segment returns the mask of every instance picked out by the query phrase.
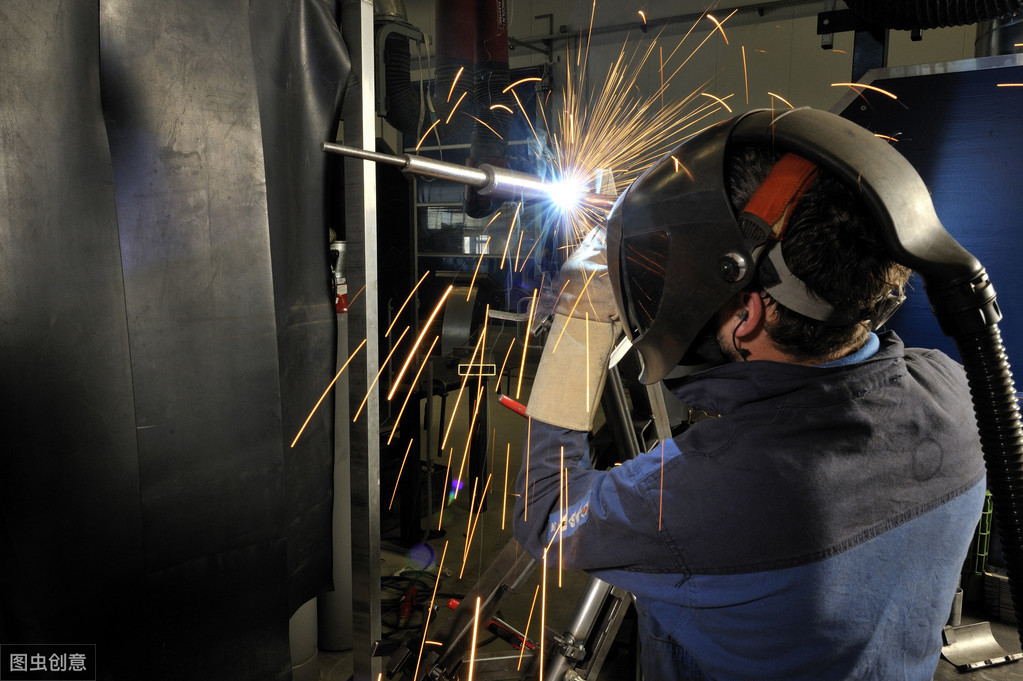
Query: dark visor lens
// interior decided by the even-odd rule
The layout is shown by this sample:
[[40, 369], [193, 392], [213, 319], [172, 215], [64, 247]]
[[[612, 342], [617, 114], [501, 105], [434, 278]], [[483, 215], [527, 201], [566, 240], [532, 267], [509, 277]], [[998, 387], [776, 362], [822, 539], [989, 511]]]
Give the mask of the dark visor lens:
[[626, 237], [622, 245], [622, 270], [628, 308], [627, 313], [629, 323], [634, 333], [634, 339], [649, 330], [656, 316], [663, 296], [669, 252], [669, 235], [665, 232], [650, 232]]

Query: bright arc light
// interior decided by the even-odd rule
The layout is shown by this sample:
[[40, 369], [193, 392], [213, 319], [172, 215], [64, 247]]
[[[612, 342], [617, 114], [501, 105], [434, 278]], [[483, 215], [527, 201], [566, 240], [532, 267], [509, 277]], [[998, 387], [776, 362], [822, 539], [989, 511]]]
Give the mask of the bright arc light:
[[585, 191], [585, 183], [580, 179], [573, 177], [566, 177], [549, 185], [548, 192], [552, 203], [557, 206], [564, 212], [572, 211], [580, 205]]

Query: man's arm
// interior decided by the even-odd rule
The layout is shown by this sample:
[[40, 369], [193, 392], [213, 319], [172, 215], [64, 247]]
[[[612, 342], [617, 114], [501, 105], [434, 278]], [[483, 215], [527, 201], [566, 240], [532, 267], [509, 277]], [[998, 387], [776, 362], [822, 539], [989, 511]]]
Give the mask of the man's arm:
[[660, 531], [658, 512], [661, 491], [659, 487], [661, 456], [657, 453], [647, 454], [608, 471], [596, 471], [590, 466], [586, 433], [553, 426], [534, 419], [529, 423], [529, 442], [516, 485], [518, 495], [513, 522], [516, 537], [531, 555], [542, 561], [546, 550], [550, 566], [559, 563], [566, 568], [594, 569], [626, 568], [642, 564], [664, 564], [666, 557], [675, 555], [670, 538]]

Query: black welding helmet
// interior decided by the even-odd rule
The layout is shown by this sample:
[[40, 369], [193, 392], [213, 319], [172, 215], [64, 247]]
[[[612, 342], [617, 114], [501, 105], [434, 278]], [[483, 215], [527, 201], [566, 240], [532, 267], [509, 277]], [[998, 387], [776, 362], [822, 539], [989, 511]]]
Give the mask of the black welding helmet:
[[[803, 173], [804, 187], [792, 183], [781, 203], [796, 200], [820, 165], [857, 189], [872, 215], [894, 234], [890, 204], [903, 187], [917, 205], [897, 206], [895, 212], [909, 220], [924, 220], [924, 227], [938, 223], [924, 185], [904, 160], [884, 142], [862, 128], [835, 115], [811, 109], [795, 109], [780, 115], [770, 111], [756, 111], [720, 123], [686, 140], [634, 181], [615, 203], [607, 222], [608, 269], [625, 331], [643, 360], [642, 382], [652, 383], [666, 376], [683, 358], [721, 307], [751, 282], [757, 273], [769, 272], [773, 280], [765, 288], [779, 304], [828, 324], [846, 325], [860, 320], [817, 299], [787, 268], [781, 255], [779, 227], [746, 212], [737, 216], [727, 192], [726, 163], [729, 147], [770, 144], [795, 163], [788, 170], [791, 179]], [[888, 160], [895, 163], [897, 174], [893, 176]]]

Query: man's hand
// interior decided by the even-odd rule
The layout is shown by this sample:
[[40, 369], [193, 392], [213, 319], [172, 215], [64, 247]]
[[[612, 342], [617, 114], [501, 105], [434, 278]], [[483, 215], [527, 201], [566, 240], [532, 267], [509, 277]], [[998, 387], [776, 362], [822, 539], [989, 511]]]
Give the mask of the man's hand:
[[550, 424], [575, 430], [586, 431], [591, 429], [598, 399], [603, 388], [610, 353], [618, 333], [618, 316], [607, 271], [604, 227], [592, 230], [561, 269], [561, 292], [555, 306], [553, 322], [532, 389], [526, 415]]

